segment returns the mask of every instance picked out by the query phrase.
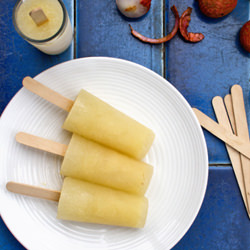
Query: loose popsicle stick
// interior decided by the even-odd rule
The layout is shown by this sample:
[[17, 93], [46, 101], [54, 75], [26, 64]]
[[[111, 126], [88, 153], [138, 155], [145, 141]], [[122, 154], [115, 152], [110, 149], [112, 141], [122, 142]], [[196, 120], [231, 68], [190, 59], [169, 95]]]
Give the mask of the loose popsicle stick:
[[28, 146], [48, 152], [58, 155], [63, 156], [65, 156], [68, 146], [67, 145], [56, 142], [36, 136], [26, 133], [22, 132], [18, 132], [16, 136], [16, 141], [27, 146]]
[[[246, 193], [245, 186], [242, 169], [241, 161], [239, 152], [233, 149], [233, 148], [226, 144], [226, 147], [232, 164], [237, 181], [240, 189], [245, 206], [249, 216], [247, 199], [246, 198]], [[220, 124], [225, 127], [228, 131], [228, 132], [232, 133], [232, 129], [225, 106], [221, 97], [217, 96], [213, 98], [212, 103], [219, 125]]]
[[53, 201], [57, 201], [58, 203], [60, 196], [60, 191], [51, 190], [26, 184], [14, 182], [8, 182], [6, 185], [7, 190], [14, 193], [25, 195], [33, 197], [40, 198]]
[[237, 136], [234, 135], [229, 133], [228, 132], [225, 128], [217, 123], [209, 117], [196, 108], [192, 108], [197, 117], [202, 127], [203, 127], [210, 132], [223, 141], [228, 144], [235, 149], [240, 152], [247, 157], [250, 158], [250, 143], [243, 140]]
[[224, 98], [224, 101], [227, 111], [231, 126], [232, 126], [232, 131], [233, 129], [234, 134], [238, 134], [236, 132], [236, 127], [234, 114], [232, 100], [231, 94], [227, 94]]
[[[235, 119], [236, 129], [236, 133], [238, 137], [247, 142], [249, 142], [249, 134], [247, 120], [245, 109], [243, 93], [242, 89], [240, 85], [235, 85], [231, 88], [231, 92], [233, 107]], [[250, 206], [250, 159], [246, 158], [245, 156], [241, 155], [241, 160], [246, 191], [247, 200], [248, 204], [248, 209]]]
[[59, 107], [68, 112], [70, 111], [74, 103], [73, 101], [65, 97], [51, 89], [37, 81], [32, 78], [28, 76], [23, 79], [23, 86], [28, 90], [32, 92], [46, 100], [54, 104]]

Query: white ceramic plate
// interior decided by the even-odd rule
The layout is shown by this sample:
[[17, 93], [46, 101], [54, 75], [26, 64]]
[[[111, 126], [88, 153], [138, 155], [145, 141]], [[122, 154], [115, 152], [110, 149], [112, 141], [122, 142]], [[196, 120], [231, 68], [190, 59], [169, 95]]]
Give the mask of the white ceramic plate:
[[193, 222], [199, 210], [203, 200], [206, 188], [208, 175], [208, 162], [206, 146], [203, 134], [198, 122], [189, 105], [179, 92], [167, 81], [152, 71], [134, 63], [119, 59], [98, 57], [73, 60], [53, 67], [38, 75], [36, 79], [65, 96], [74, 99], [81, 88], [83, 88], [149, 127], [155, 132], [156, 138], [151, 149], [144, 160], [154, 166], [154, 174], [150, 186], [146, 195], [149, 200], [149, 210], [145, 229], [133, 229], [56, 220], [57, 208], [57, 203], [19, 195], [8, 192], [5, 187], [6, 181], [15, 181], [39, 186], [52, 189], [60, 190], [62, 182], [59, 171], [62, 158], [57, 156], [21, 145], [15, 142], [15, 133], [23, 131], [67, 144], [71, 134], [60, 128], [67, 114], [62, 110], [24, 89], [20, 90], [9, 104], [2, 115], [0, 123], [0, 138], [1, 142], [0, 159], [1, 166], [0, 171], [0, 201], [1, 216], [12, 233], [25, 247], [31, 250], [58, 249], [71, 249], [142, 250], [164, 250], [172, 248], [185, 234]]

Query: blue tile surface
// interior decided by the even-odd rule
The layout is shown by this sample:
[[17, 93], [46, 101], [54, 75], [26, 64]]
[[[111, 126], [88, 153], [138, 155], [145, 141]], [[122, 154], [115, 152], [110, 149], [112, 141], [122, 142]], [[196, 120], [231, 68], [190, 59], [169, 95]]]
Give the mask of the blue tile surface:
[[[249, 97], [250, 86], [249, 82], [250, 68], [249, 54], [242, 49], [239, 43], [239, 31], [242, 26], [249, 18], [249, 1], [239, 0], [237, 6], [233, 12], [221, 19], [212, 19], [204, 16], [200, 11], [198, 5], [198, 1], [184, 0], [171, 0], [166, 2], [168, 8], [174, 3], [181, 14], [189, 6], [193, 8], [190, 25], [188, 30], [191, 32], [202, 32], [205, 36], [204, 40], [198, 43], [185, 42], [179, 34], [168, 44], [166, 60], [166, 74], [167, 78], [183, 95], [192, 106], [198, 108], [215, 120], [215, 117], [211, 103], [212, 98], [217, 95], [224, 97], [230, 91], [230, 87], [235, 84], [240, 84], [243, 88], [245, 96], [245, 103], [248, 114], [248, 121], [250, 121]], [[229, 159], [224, 146], [221, 142], [208, 132], [205, 133], [208, 149], [210, 163], [229, 163]], [[169, 20], [169, 30], [172, 25], [173, 21]]]
[[250, 249], [250, 222], [246, 212], [242, 198], [233, 171], [231, 167], [210, 167], [208, 185], [204, 201], [200, 211], [195, 221], [187, 233], [173, 249], [174, 250], [222, 250], [245, 250]]
[[77, 16], [76, 20], [77, 24], [77, 28], [76, 32], [77, 36], [77, 57], [100, 56], [104, 56], [120, 58], [132, 61], [140, 64], [153, 70], [159, 74], [163, 74], [162, 65], [162, 53], [163, 45], [156, 45], [144, 44], [133, 37], [130, 33], [129, 23], [133, 28], [147, 36], [154, 37], [161, 37], [163, 28], [162, 25], [162, 6], [161, 1], [152, 1], [152, 5], [148, 13], [144, 17], [137, 19], [129, 19], [120, 14], [117, 8], [114, 0], [97, 0], [93, 1], [85, 0], [77, 0]]
[[21, 245], [11, 233], [5, 225], [1, 217], [0, 218], [0, 249], [3, 250], [22, 250], [26, 249]]

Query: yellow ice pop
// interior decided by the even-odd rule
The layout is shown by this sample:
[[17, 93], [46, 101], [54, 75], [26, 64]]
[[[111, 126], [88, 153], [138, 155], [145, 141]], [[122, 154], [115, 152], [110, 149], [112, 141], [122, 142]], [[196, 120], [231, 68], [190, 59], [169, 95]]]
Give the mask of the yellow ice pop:
[[30, 77], [25, 77], [23, 80], [23, 86], [30, 91], [38, 95], [48, 101], [69, 112], [69, 113], [62, 127], [67, 130], [104, 145], [134, 158], [141, 160], [146, 155], [152, 144], [155, 136], [154, 132], [150, 129], [139, 123], [93, 95], [82, 89], [76, 98], [75, 102], [65, 97]]
[[83, 222], [103, 224], [121, 226], [139, 228], [144, 227], [147, 215], [148, 205], [148, 200], [143, 196], [139, 196], [131, 194], [90, 183], [67, 177], [64, 181], [59, 201], [57, 218], [59, 219]]
[[144, 227], [147, 215], [148, 207], [148, 200], [144, 196], [140, 196], [120, 191], [94, 184], [68, 177], [67, 176], [64, 180], [61, 192], [20, 183], [13, 182], [9, 182], [5, 185], [8, 191], [20, 194], [59, 202], [58, 205], [57, 217], [58, 219], [82, 222], [103, 224], [139, 228]]
[[134, 159], [122, 154], [75, 134], [73, 134], [62, 163], [61, 170], [61, 175], [77, 178], [121, 190], [133, 193], [143, 195], [146, 191], [149, 185], [153, 172], [153, 167], [146, 163]]
[[63, 125], [63, 128], [74, 133], [81, 135], [89, 139], [97, 142], [137, 159], [141, 159], [145, 156], [153, 142], [155, 134], [148, 128], [124, 114], [98, 98], [84, 90], [81, 90], [76, 99]]
[[153, 167], [146, 163], [129, 157], [116, 151], [84, 138], [76, 134], [73, 134], [71, 139], [69, 145], [62, 144], [26, 133], [21, 132], [16, 135], [17, 141], [23, 144], [52, 153], [64, 156], [61, 168], [61, 175], [80, 179], [124, 191], [136, 194], [143, 195], [146, 191], [149, 185], [153, 172]]

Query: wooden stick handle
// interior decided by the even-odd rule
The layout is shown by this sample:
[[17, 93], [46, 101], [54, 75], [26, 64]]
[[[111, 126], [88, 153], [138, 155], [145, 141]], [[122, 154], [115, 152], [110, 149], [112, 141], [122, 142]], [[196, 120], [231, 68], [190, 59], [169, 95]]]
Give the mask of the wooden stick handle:
[[67, 111], [68, 112], [70, 111], [74, 103], [73, 101], [65, 97], [51, 89], [37, 81], [28, 76], [23, 79], [23, 86], [28, 90], [32, 92], [46, 100]]
[[[212, 103], [219, 125], [220, 124], [225, 127], [228, 131], [229, 133], [233, 133], [232, 128], [230, 122], [234, 120], [234, 117], [232, 117], [233, 113], [232, 113], [230, 108], [231, 106], [230, 101], [231, 103], [231, 96], [227, 96], [226, 99], [227, 104], [225, 103], [229, 109], [228, 113], [227, 111], [222, 98], [218, 96], [217, 96], [213, 98]], [[250, 215], [248, 211], [248, 206], [246, 194], [245, 184], [243, 176], [242, 166], [241, 162], [240, 153], [228, 145], [226, 143], [226, 147], [232, 164], [237, 181], [239, 186], [244, 203], [247, 211], [250, 217]], [[230, 120], [229, 122], [229, 117], [227, 116], [230, 116]]]
[[13, 182], [8, 182], [6, 185], [7, 190], [14, 193], [25, 195], [33, 197], [40, 198], [48, 200], [57, 201], [58, 203], [60, 196], [60, 191], [51, 190], [26, 184], [19, 183]]
[[233, 107], [234, 112], [236, 129], [237, 133], [238, 136], [247, 141], [249, 141], [249, 135], [248, 126], [245, 108], [244, 101], [243, 93], [242, 89], [240, 85], [235, 85], [231, 87], [231, 92]]
[[[247, 119], [245, 109], [243, 93], [242, 89], [240, 85], [235, 85], [231, 88], [231, 92], [233, 107], [235, 119], [236, 129], [237, 134], [239, 138], [246, 142], [249, 142], [249, 135]], [[250, 206], [250, 159], [246, 158], [245, 156], [241, 155], [241, 160], [242, 166], [245, 185], [248, 204], [248, 209]]]
[[211, 133], [235, 149], [243, 154], [247, 157], [250, 158], [250, 143], [246, 142], [234, 135], [229, 133], [228, 132], [225, 128], [217, 123], [209, 117], [207, 116], [199, 110], [195, 108], [193, 108], [193, 110], [197, 117], [202, 127], [203, 127]]
[[27, 146], [29, 146], [38, 149], [48, 152], [58, 155], [63, 156], [65, 156], [67, 149], [67, 145], [56, 142], [46, 139], [23, 132], [19, 132], [16, 136], [16, 141]]
[[232, 129], [235, 135], [237, 135], [236, 128], [234, 113], [233, 108], [232, 99], [231, 94], [227, 94], [224, 98], [224, 101], [227, 112], [230, 122], [230, 123], [232, 127]]

